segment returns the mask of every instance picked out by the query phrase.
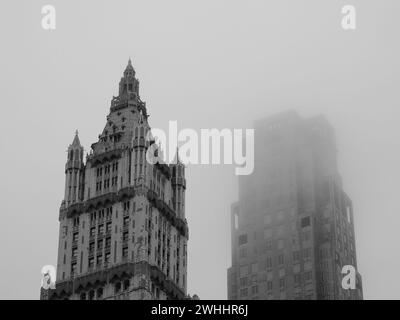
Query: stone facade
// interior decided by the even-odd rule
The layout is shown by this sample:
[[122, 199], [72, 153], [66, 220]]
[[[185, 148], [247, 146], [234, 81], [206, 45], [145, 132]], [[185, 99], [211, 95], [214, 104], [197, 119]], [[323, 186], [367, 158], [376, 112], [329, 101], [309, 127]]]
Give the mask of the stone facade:
[[59, 219], [60, 223], [56, 289], [50, 291], [48, 299], [182, 299], [186, 297], [187, 252], [188, 228], [185, 216], [185, 193], [186, 185], [184, 165], [178, 161], [174, 164], [150, 164], [146, 159], [146, 151], [154, 141], [146, 139], [149, 128], [146, 104], [139, 98], [139, 82], [135, 76], [135, 71], [130, 60], [119, 83], [119, 96], [113, 97], [106, 124], [96, 143], [92, 144], [90, 152], [84, 162], [84, 151], [77, 134], [68, 149], [68, 157], [65, 169], [66, 178], [64, 199], [61, 205]]
[[255, 130], [255, 169], [253, 175], [241, 177], [239, 181], [239, 201], [232, 205], [232, 266], [228, 271], [228, 299], [362, 299], [362, 289], [361, 276], [357, 273], [356, 290], [344, 290], [341, 285], [343, 276], [341, 272], [344, 265], [351, 265], [357, 268], [352, 202], [343, 190], [336, 162], [336, 145], [333, 130], [327, 121], [321, 116], [309, 119], [303, 119], [294, 112], [287, 112], [256, 123]]

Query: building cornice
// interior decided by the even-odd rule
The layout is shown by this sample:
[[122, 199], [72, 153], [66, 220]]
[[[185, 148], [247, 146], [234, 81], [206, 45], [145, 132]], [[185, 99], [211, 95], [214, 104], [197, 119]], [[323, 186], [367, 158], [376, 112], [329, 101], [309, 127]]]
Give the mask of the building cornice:
[[85, 274], [69, 280], [61, 281], [56, 283], [56, 288], [49, 291], [48, 298], [49, 300], [62, 299], [85, 290], [89, 290], [98, 287], [102, 286], [107, 283], [119, 281], [132, 277], [137, 274], [149, 274], [152, 281], [164, 291], [170, 299], [175, 299], [179, 300], [185, 298], [185, 293], [171, 280], [166, 278], [165, 274], [156, 266], [150, 264], [146, 261], [142, 261], [138, 262], [126, 262], [108, 267], [109, 268], [96, 271]]

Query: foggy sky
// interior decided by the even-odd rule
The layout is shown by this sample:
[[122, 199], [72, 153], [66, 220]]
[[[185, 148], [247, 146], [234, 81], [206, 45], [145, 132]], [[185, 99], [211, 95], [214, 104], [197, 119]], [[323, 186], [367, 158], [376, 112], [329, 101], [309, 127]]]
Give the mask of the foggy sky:
[[[305, 117], [323, 113], [335, 129], [337, 140], [339, 169], [343, 179], [344, 190], [351, 197], [354, 207], [358, 268], [363, 277], [364, 299], [398, 299], [400, 260], [399, 240], [400, 210], [398, 191], [400, 154], [399, 97], [399, 0], [352, 0], [200, 1], [122, 1], [1, 0], [0, 5], [0, 65], [1, 107], [0, 146], [1, 150], [0, 193], [1, 232], [0, 299], [39, 299], [41, 266], [48, 264], [56, 265], [57, 257], [59, 208], [64, 192], [64, 168], [67, 149], [77, 128], [87, 153], [104, 127], [112, 96], [117, 94], [118, 83], [130, 55], [140, 83], [140, 97], [146, 102], [151, 127], [166, 128], [169, 120], [178, 120], [178, 128], [250, 128], [254, 120], [292, 108]], [[186, 213], [190, 235], [188, 249], [188, 293], [198, 294], [201, 299], [227, 299], [226, 269], [230, 264], [230, 204], [237, 200], [237, 181], [233, 166], [190, 166], [187, 171]], [[357, 13], [357, 30], [345, 32], [341, 27], [341, 7], [346, 4], [356, 5]], [[52, 3], [57, 11], [57, 30], [47, 32], [41, 28], [41, 6]]]

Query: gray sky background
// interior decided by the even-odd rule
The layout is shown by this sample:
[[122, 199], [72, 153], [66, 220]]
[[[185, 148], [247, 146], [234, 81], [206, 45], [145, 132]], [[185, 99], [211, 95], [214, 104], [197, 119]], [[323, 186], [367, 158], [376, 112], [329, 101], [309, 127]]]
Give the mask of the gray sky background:
[[[116, 95], [119, 80], [130, 56], [141, 83], [141, 97], [147, 104], [152, 127], [167, 128], [168, 120], [177, 120], [179, 128], [250, 128], [254, 119], [292, 108], [305, 117], [324, 113], [336, 130], [339, 163], [345, 189], [354, 202], [359, 270], [363, 276], [364, 294], [367, 299], [398, 299], [400, 260], [399, 239], [400, 213], [399, 190], [400, 136], [399, 115], [399, 56], [400, 4], [399, 0], [219, 1], [119, 1], [1, 0], [0, 5], [0, 71], [1, 105], [0, 147], [1, 151], [0, 192], [1, 233], [0, 299], [39, 299], [40, 271], [44, 264], [56, 264], [58, 235], [58, 212], [64, 190], [64, 168], [67, 149], [77, 128], [87, 152], [104, 126], [112, 95]], [[226, 299], [226, 269], [230, 264], [230, 240], [229, 219], [231, 202], [237, 200], [237, 179], [231, 166], [192, 166], [187, 169], [187, 216], [190, 227], [188, 285], [189, 294], [197, 293], [202, 299]], [[358, 30], [347, 32], [341, 28], [341, 7], [346, 4], [356, 5]], [[57, 9], [57, 29], [51, 32], [41, 29], [41, 6], [52, 3]]]

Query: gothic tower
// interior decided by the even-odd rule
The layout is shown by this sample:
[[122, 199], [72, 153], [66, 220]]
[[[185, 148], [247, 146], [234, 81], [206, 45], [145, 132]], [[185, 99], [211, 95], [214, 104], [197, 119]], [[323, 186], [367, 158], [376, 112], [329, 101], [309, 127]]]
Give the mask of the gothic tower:
[[61, 205], [59, 218], [60, 224], [56, 287], [47, 296], [51, 299], [180, 299], [186, 298], [187, 251], [188, 228], [185, 216], [185, 207], [184, 203], [186, 184], [183, 164], [179, 162], [170, 165], [161, 163], [152, 164], [146, 161], [146, 151], [155, 142], [147, 138], [150, 129], [146, 105], [139, 97], [139, 83], [130, 59], [119, 84], [119, 94], [112, 99], [106, 125], [84, 161], [83, 150], [77, 133], [68, 150], [66, 168], [65, 195]]
[[65, 169], [66, 178], [65, 181], [65, 192], [64, 200], [67, 205], [75, 203], [82, 200], [83, 181], [84, 177], [84, 171], [83, 154], [84, 150], [80, 143], [78, 135], [78, 131], [76, 131], [75, 136], [71, 145], [69, 146], [68, 151], [67, 161]]
[[173, 198], [173, 204], [175, 211], [176, 209], [177, 214], [181, 219], [185, 219], [185, 195], [186, 185], [185, 172], [185, 168], [184, 164], [180, 161], [178, 152], [177, 150], [176, 156], [176, 160], [172, 167], [172, 177], [173, 195], [172, 200]]

